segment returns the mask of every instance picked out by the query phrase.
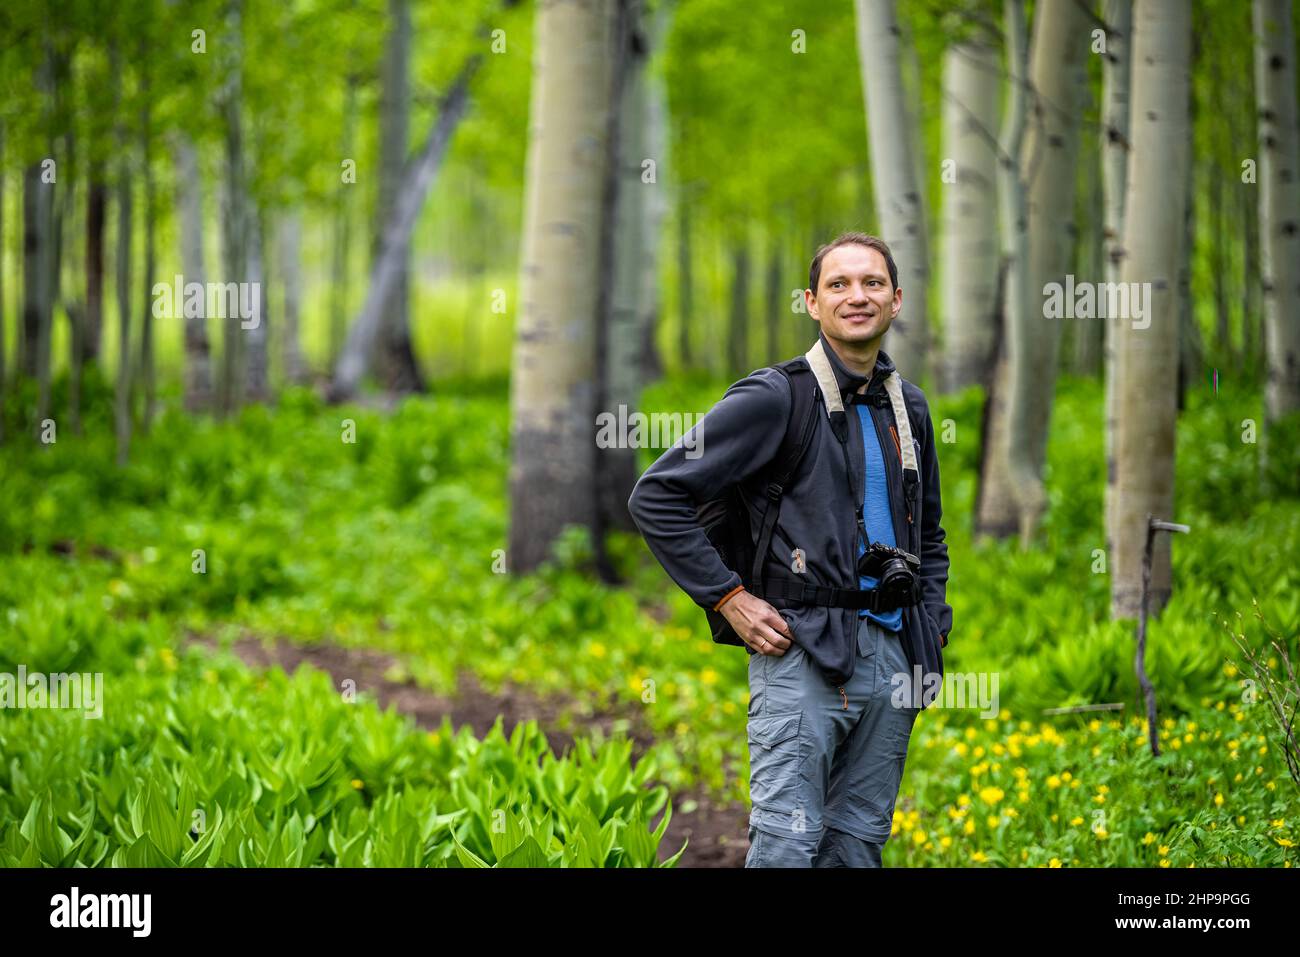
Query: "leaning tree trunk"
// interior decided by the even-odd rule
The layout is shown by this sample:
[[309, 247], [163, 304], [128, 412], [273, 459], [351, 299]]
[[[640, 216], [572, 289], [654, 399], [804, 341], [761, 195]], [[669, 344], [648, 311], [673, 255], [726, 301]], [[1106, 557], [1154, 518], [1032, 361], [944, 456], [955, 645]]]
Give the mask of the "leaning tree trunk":
[[1020, 164], [1027, 111], [1027, 43], [1023, 0], [1004, 0], [1004, 21], [1009, 79], [1007, 101], [999, 140], [997, 178], [998, 211], [1001, 252], [1001, 299], [996, 359], [984, 412], [981, 472], [974, 530], [978, 536], [1008, 537], [1015, 531], [1019, 517], [1015, 483], [1023, 479], [1024, 459], [1011, 445], [1011, 424], [1024, 416], [1015, 414], [1011, 404], [1017, 400], [1011, 384], [1024, 376], [1015, 370], [1028, 360], [1024, 339], [1029, 328], [1030, 293], [1028, 284], [1025, 191]]
[[383, 234], [383, 253], [373, 262], [364, 304], [349, 332], [335, 367], [333, 380], [328, 390], [328, 398], [333, 402], [343, 401], [355, 394], [367, 366], [369, 356], [381, 331], [382, 310], [396, 284], [405, 261], [414, 224], [429, 189], [439, 169], [452, 135], [465, 111], [469, 83], [481, 62], [481, 54], [474, 54], [466, 62], [456, 80], [439, 104], [438, 117], [420, 153], [405, 171], [401, 188]]
[[[1084, 6], [1073, 1], [1037, 5], [1028, 78], [1034, 93], [1021, 158], [1026, 191], [1029, 290], [1034, 301], [1041, 304], [1047, 283], [1064, 283], [1074, 244], [1075, 187], [1084, 57], [1089, 48], [1090, 34]], [[1010, 441], [1013, 456], [1022, 454], [1029, 466], [1017, 488], [1022, 538], [1034, 536], [1047, 502], [1042, 480], [1055, 386], [1061, 319], [1048, 318], [1037, 308], [1025, 339], [1026, 361], [1013, 364]]]
[[521, 307], [516, 329], [511, 385], [512, 437], [511, 441], [509, 559], [511, 571], [528, 572], [548, 557], [552, 545], [567, 524], [592, 528], [597, 520], [594, 490], [597, 357], [596, 329], [602, 202], [607, 159], [614, 18], [605, 5], [583, 0], [557, 0], [540, 6], [535, 15], [535, 44], [521, 277]]
[[1259, 237], [1262, 259], [1267, 375], [1265, 391], [1266, 419], [1269, 423], [1300, 409], [1300, 134], [1297, 130], [1296, 51], [1291, 0], [1255, 0], [1253, 10], [1255, 42], [1255, 76], [1260, 160]]
[[[202, 185], [195, 148], [192, 140], [182, 133], [177, 135], [175, 142], [177, 202], [180, 224], [182, 267], [186, 285], [194, 283], [205, 289], [204, 233]], [[211, 361], [206, 319], [206, 309], [202, 308], [191, 315], [187, 311], [184, 316], [184, 407], [189, 412], [210, 411], [212, 406]]]
[[943, 121], [944, 158], [954, 163], [954, 180], [945, 179], [943, 198], [942, 267], [942, 311], [945, 323], [944, 366], [939, 385], [947, 391], [957, 391], [981, 381], [988, 366], [998, 305], [996, 301], [999, 253], [996, 203], [998, 95], [1000, 68], [997, 53], [992, 47], [965, 43], [951, 46], [945, 55]]
[[[1119, 282], [1125, 253], [1122, 244], [1129, 142], [1132, 11], [1132, 0], [1106, 0], [1104, 15], [1106, 23], [1106, 54], [1103, 60], [1103, 188], [1105, 217], [1104, 234], [1105, 280], [1109, 285]], [[1118, 343], [1123, 318], [1109, 317], [1104, 320], [1105, 330], [1105, 425], [1104, 430], [1106, 477], [1104, 513], [1106, 517], [1106, 555], [1114, 555], [1115, 534], [1110, 521], [1113, 515], [1116, 473], [1114, 438], [1117, 426], [1115, 405], [1118, 392]]]
[[[1149, 283], [1151, 292], [1146, 328], [1133, 321], [1122, 325], [1119, 338], [1120, 390], [1118, 401], [1116, 514], [1113, 527], [1117, 538], [1112, 580], [1112, 616], [1132, 619], [1139, 611], [1142, 583], [1142, 561], [1149, 517], [1173, 521], [1178, 344], [1177, 281], [1185, 235], [1186, 178], [1190, 163], [1188, 133], [1191, 25], [1190, 7], [1156, 0], [1136, 0], [1134, 21], [1131, 145], [1123, 247], [1126, 251], [1121, 277], [1124, 283]], [[1151, 572], [1150, 606], [1157, 614], [1171, 594], [1171, 560], [1169, 540], [1165, 536], [1156, 544]]]
[[899, 316], [893, 321], [883, 344], [903, 377], [923, 381], [927, 373], [929, 253], [921, 187], [916, 177], [917, 161], [911, 146], [920, 142], [915, 111], [908, 108], [902, 77], [901, 31], [893, 0], [855, 0], [861, 78], [866, 102], [872, 181], [881, 236], [890, 246], [905, 297]]
[[[409, 0], [389, 0], [390, 24], [387, 34], [382, 78], [380, 195], [374, 246], [375, 259], [383, 254], [383, 230], [397, 202], [407, 155], [409, 115], [410, 111], [409, 58], [411, 29]], [[425, 383], [412, 349], [410, 329], [410, 275], [408, 246], [403, 252], [383, 316], [381, 338], [372, 356], [373, 370], [386, 387], [398, 393], [418, 392], [425, 390]]]

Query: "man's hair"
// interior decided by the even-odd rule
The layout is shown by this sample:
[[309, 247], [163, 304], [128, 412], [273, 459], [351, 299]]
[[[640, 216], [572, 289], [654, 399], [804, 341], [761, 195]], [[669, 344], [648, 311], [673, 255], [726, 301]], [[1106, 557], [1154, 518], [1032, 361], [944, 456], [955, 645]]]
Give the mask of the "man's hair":
[[809, 286], [815, 298], [817, 293], [824, 256], [832, 250], [839, 247], [853, 244], [860, 245], [879, 251], [885, 260], [891, 282], [894, 289], [898, 289], [898, 270], [889, 248], [885, 241], [875, 236], [860, 232], [847, 232], [840, 235], [830, 242], [823, 245], [817, 250], [810, 267], [809, 278]]

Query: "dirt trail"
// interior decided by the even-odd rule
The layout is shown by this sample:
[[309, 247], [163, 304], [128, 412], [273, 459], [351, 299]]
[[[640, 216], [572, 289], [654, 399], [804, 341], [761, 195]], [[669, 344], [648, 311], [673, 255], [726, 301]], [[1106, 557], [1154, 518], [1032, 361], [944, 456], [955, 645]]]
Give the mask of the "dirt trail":
[[[304, 663], [329, 674], [336, 684], [350, 677], [359, 689], [373, 692], [381, 710], [391, 705], [425, 729], [435, 729], [448, 717], [455, 728], [468, 724], [477, 736], [486, 735], [500, 715], [507, 737], [519, 721], [536, 720], [557, 756], [572, 750], [574, 734], [562, 726], [564, 717], [572, 712], [572, 702], [556, 696], [541, 696], [530, 689], [508, 684], [497, 694], [485, 689], [471, 672], [460, 671], [455, 696], [440, 695], [411, 681], [395, 682], [386, 677], [398, 661], [394, 656], [370, 649], [351, 649], [323, 643], [305, 645], [278, 638], [272, 643], [250, 636], [237, 639], [231, 649], [248, 667], [263, 669], [278, 666], [290, 674]], [[660, 860], [667, 858], [689, 839], [689, 845], [678, 862], [679, 867], [714, 868], [742, 867], [747, 849], [747, 809], [741, 804], [715, 804], [702, 793], [688, 791], [673, 796], [673, 816], [660, 847]], [[633, 758], [639, 760], [654, 740], [654, 733], [635, 711], [627, 713], [601, 712], [571, 719], [588, 731], [600, 728], [608, 738], [619, 719], [629, 721]], [[188, 641], [210, 649], [217, 647], [215, 639], [191, 634]], [[682, 808], [687, 804], [694, 805], [689, 813]]]

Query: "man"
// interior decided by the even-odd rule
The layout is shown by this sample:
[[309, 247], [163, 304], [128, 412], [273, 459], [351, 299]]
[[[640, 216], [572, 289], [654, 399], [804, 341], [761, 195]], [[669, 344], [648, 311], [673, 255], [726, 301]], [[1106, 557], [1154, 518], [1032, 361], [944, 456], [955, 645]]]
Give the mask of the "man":
[[[928, 405], [921, 389], [898, 377], [880, 342], [902, 307], [897, 268], [887, 245], [877, 237], [847, 232], [817, 250], [804, 300], [821, 333], [806, 357], [787, 364], [810, 389], [809, 372], [816, 375], [818, 403], [808, 446], [782, 496], [762, 579], [784, 583], [766, 590], [782, 610], [746, 587], [736, 570], [728, 569], [700, 526], [695, 508], [737, 482], [753, 529], [762, 526], [771, 464], [781, 448], [797, 382], [773, 367], [758, 370], [736, 383], [696, 426], [699, 434], [668, 449], [640, 478], [628, 503], [639, 530], [667, 572], [699, 605], [719, 611], [749, 649], [750, 847], [745, 866], [881, 866], [914, 719], [933, 697], [914, 698], [915, 687], [936, 694], [952, 616], [946, 597], [948, 559], [941, 519], [939, 472]], [[858, 564], [870, 541], [901, 549], [920, 559], [909, 600], [888, 608], [877, 581]], [[783, 597], [817, 594], [818, 605]]]

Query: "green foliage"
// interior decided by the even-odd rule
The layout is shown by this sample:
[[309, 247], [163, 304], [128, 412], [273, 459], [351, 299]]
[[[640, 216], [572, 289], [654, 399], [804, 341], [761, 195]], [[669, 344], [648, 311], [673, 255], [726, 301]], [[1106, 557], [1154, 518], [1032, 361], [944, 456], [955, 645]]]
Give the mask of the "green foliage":
[[630, 761], [630, 742], [579, 743], [573, 755], [556, 759], [533, 721], [519, 724], [507, 738], [499, 721], [482, 741], [446, 722], [426, 735], [392, 712], [381, 712], [367, 699], [345, 702], [322, 673], [302, 668], [290, 678], [277, 669], [258, 678], [230, 659], [210, 659], [194, 650], [179, 660], [163, 645], [148, 656], [141, 671], [108, 675], [103, 718], [87, 719], [75, 712], [28, 709], [7, 716], [0, 726], [0, 866], [581, 866], [654, 866], [669, 815], [652, 832], [647, 823], [666, 808], [667, 790], [645, 787], [654, 766]]
[[[0, 715], [6, 753], [50, 755], [16, 767], [45, 786], [29, 786], [7, 815], [42, 831], [48, 853], [150, 861], [172, 856], [164, 838], [130, 832], [132, 801], [145, 820], [158, 800], [180, 814], [180, 766], [198, 760], [194, 741], [221, 758], [213, 774], [194, 774], [213, 790], [233, 774], [248, 786], [247, 800], [221, 802], [224, 838], [197, 852], [204, 862], [293, 858], [283, 833], [303, 828], [303, 861], [401, 860], [456, 865], [537, 860], [529, 836], [549, 861], [634, 861], [657, 797], [638, 809], [619, 804], [619, 826], [598, 810], [649, 784], [746, 799], [746, 657], [709, 641], [699, 609], [669, 581], [634, 533], [611, 536], [611, 557], [627, 582], [612, 588], [591, 575], [591, 540], [578, 528], [556, 543], [553, 560], [530, 576], [499, 574], [506, 533], [505, 490], [508, 406], [499, 385], [408, 400], [389, 416], [358, 407], [327, 408], [308, 390], [292, 390], [274, 409], [250, 408], [228, 424], [166, 413], [118, 470], [111, 438], [65, 434], [50, 448], [16, 440], [0, 451], [0, 495], [12, 514], [0, 521], [0, 665], [106, 673], [110, 707], [101, 721], [74, 723], [50, 711]], [[1097, 566], [1101, 529], [1101, 389], [1085, 380], [1063, 380], [1055, 405], [1047, 481], [1053, 507], [1036, 548], [971, 542], [981, 399], [977, 391], [931, 399], [942, 473], [954, 627], [945, 658], [948, 671], [997, 673], [1001, 708], [1041, 734], [1042, 709], [1119, 702], [1126, 725], [1141, 711], [1133, 671], [1133, 625], [1109, 622], [1109, 576]], [[1300, 512], [1293, 497], [1266, 498], [1256, 476], [1257, 447], [1240, 441], [1240, 421], [1258, 412], [1248, 395], [1193, 391], [1179, 425], [1177, 519], [1193, 527], [1173, 544], [1175, 590], [1166, 610], [1149, 624], [1148, 665], [1164, 719], [1211, 728], [1210, 711], [1239, 697], [1236, 650], [1213, 616], [1258, 604], [1292, 645], [1300, 628]], [[445, 693], [466, 669], [491, 691], [512, 683], [566, 703], [555, 723], [578, 739], [565, 767], [534, 778], [531, 760], [500, 757], [506, 744], [409, 743], [367, 704], [334, 707], [336, 694], [212, 665], [221, 694], [203, 680], [205, 666], [178, 647], [188, 632], [221, 635], [228, 631], [387, 651], [413, 680]], [[974, 786], [963, 770], [919, 755], [944, 752], [984, 726], [971, 711], [924, 714], [917, 726], [900, 808], [940, 808]], [[1007, 863], [1036, 846], [1065, 861], [1146, 862], [1137, 815], [1111, 828], [1128, 836], [1105, 853], [1093, 835], [1022, 807], [1017, 838], [972, 845]], [[1271, 821], [1296, 814], [1285, 777], [1268, 765], [1257, 786], [1240, 790], [1220, 818], [1197, 818], [1186, 840], [1239, 842], [1223, 854], [1242, 861], [1271, 841]], [[1134, 776], [1134, 789], [1164, 787], [1133, 746], [1083, 731], [1080, 717], [1062, 715], [1049, 722], [1063, 740], [1030, 769], [1038, 781], [1065, 767]], [[275, 801], [279, 780], [313, 779], [317, 735], [335, 721], [348, 744], [328, 794]], [[639, 724], [652, 738], [639, 784], [606, 779], [628, 756], [583, 727], [586, 717], [610, 709], [615, 737]], [[645, 410], [704, 412], [727, 383], [667, 380], [649, 393]], [[1228, 780], [1205, 749], [1191, 748], [1200, 788]], [[1141, 819], [1167, 845], [1194, 792], [1170, 804], [1160, 831]], [[490, 813], [513, 793], [519, 820], [493, 833]], [[317, 851], [306, 846], [327, 811], [338, 835]], [[4, 852], [30, 861], [30, 838], [4, 834]], [[1011, 730], [1001, 724], [981, 745], [1009, 751]], [[101, 787], [107, 795], [81, 845], [91, 799]], [[1273, 443], [1275, 468], [1295, 467], [1294, 451]], [[421, 784], [435, 756], [446, 785]], [[594, 817], [587, 825], [569, 797], [575, 792]], [[492, 841], [507, 831], [517, 837], [504, 854]], [[194, 572], [194, 549], [203, 549], [207, 573]], [[342, 441], [347, 419], [355, 425], [356, 443]], [[938, 862], [921, 843], [915, 863]], [[427, 785], [429, 800], [406, 793]]]

